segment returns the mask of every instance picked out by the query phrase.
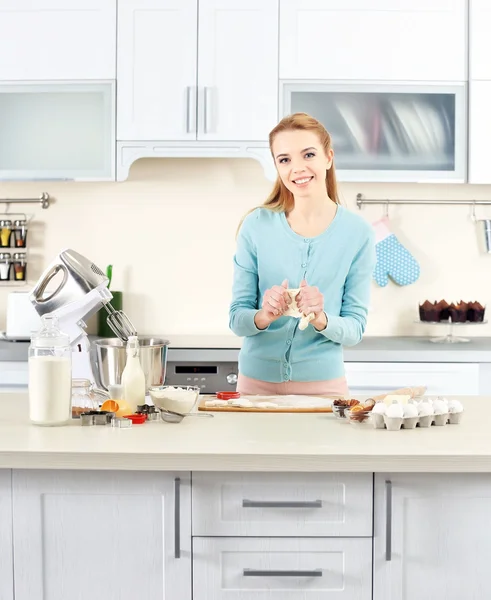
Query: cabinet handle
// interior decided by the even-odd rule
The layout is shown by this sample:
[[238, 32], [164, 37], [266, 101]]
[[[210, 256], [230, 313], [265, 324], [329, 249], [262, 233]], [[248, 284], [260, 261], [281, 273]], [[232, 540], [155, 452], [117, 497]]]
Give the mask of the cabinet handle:
[[372, 385], [374, 386], [366, 385], [354, 386], [350, 385], [350, 389], [353, 390], [362, 390], [379, 391], [377, 390], [384, 391], [388, 390], [392, 391], [395, 389], [400, 389], [408, 386], [397, 385], [389, 386], [380, 386]]
[[247, 569], [243, 569], [243, 576], [256, 577], [323, 577], [322, 569], [306, 570], [263, 570]]
[[211, 133], [213, 128], [212, 121], [212, 113], [211, 94], [212, 88], [205, 86], [204, 89], [204, 133]]
[[390, 480], [386, 480], [385, 484], [386, 486], [386, 561], [391, 561], [392, 555], [392, 483]]
[[186, 133], [196, 133], [196, 88], [192, 86], [188, 86], [186, 89]]
[[247, 508], [322, 508], [322, 500], [308, 501], [254, 501], [246, 499], [242, 499], [242, 507]]
[[175, 558], [178, 559], [181, 557], [180, 540], [180, 491], [181, 479], [178, 477], [175, 478], [174, 492], [175, 496], [174, 501], [174, 528]]

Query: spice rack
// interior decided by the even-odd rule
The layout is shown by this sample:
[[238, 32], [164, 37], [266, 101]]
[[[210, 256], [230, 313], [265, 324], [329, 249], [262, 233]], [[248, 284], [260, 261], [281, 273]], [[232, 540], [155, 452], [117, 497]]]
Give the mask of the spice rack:
[[0, 286], [18, 286], [27, 284], [28, 243], [29, 219], [25, 213], [0, 213]]

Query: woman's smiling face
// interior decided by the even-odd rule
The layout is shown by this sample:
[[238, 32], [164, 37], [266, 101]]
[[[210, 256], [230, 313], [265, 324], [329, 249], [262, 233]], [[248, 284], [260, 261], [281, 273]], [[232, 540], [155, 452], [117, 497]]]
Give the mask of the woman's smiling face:
[[311, 131], [298, 129], [281, 132], [277, 134], [272, 145], [272, 149], [276, 167], [281, 180], [288, 190], [292, 192], [295, 197], [308, 196], [326, 192], [326, 172], [331, 167], [333, 159], [333, 152], [331, 148], [326, 152], [317, 134]]

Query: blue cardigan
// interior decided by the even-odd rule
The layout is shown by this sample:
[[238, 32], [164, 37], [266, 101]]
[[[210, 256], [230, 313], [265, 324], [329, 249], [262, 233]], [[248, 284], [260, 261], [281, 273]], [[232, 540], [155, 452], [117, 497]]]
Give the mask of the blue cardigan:
[[[234, 276], [229, 318], [230, 329], [237, 335], [245, 338], [239, 356], [239, 372], [249, 377], [269, 382], [298, 381], [320, 381], [333, 379], [344, 376], [343, 346], [353, 346], [360, 342], [364, 333], [370, 297], [371, 281], [375, 265], [375, 240], [373, 228], [360, 216], [339, 205], [334, 219], [324, 232], [314, 238], [303, 238], [290, 228], [284, 212], [276, 212], [263, 208], [256, 209], [245, 218], [239, 232], [234, 260]], [[288, 279], [290, 289], [298, 287], [304, 277], [310, 286], [317, 286], [324, 296], [324, 308], [328, 321], [327, 329], [319, 332], [310, 325], [304, 331], [298, 330], [298, 318], [281, 317], [264, 330], [259, 330], [254, 324], [254, 315], [260, 308], [265, 290]]]

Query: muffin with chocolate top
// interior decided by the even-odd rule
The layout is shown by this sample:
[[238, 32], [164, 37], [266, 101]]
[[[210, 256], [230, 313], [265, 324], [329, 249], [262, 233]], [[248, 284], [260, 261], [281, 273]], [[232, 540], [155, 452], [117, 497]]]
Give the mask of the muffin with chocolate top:
[[458, 304], [451, 303], [448, 310], [449, 310], [451, 320], [455, 323], [465, 323], [467, 320], [467, 312], [468, 306], [466, 302], [460, 301]]
[[484, 320], [485, 308], [478, 301], [468, 303], [467, 308], [467, 320], [471, 322], [483, 322]]
[[450, 305], [443, 299], [436, 303], [436, 308], [439, 313], [439, 321], [445, 321], [449, 319], [450, 314], [449, 309]]
[[426, 300], [423, 304], [419, 305], [419, 310], [420, 320], [425, 322], [434, 321], [440, 321], [440, 316], [439, 318], [440, 313], [437, 308], [436, 303], [431, 303], [430, 301]]

